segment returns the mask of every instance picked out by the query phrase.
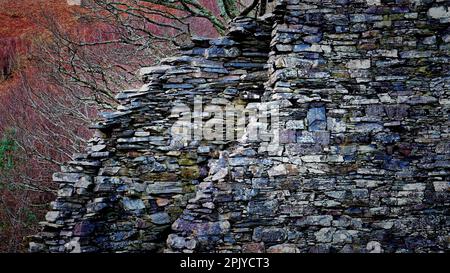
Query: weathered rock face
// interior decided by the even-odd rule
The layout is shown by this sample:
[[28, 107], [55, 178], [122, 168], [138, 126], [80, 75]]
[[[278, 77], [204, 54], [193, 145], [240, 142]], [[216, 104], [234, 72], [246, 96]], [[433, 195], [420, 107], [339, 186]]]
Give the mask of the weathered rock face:
[[[400, 1], [278, 0], [273, 15], [256, 20], [241, 18], [235, 21], [226, 37], [213, 40], [194, 40], [192, 47], [186, 48], [183, 56], [167, 59], [160, 66], [143, 69], [144, 86], [139, 90], [127, 90], [117, 96], [122, 103], [117, 112], [105, 114], [103, 122], [95, 126], [97, 131], [86, 153], [54, 175], [54, 180], [62, 185], [43, 226], [43, 230], [30, 245], [32, 251], [66, 252], [111, 251], [222, 252], [433, 252], [449, 250], [449, 180], [450, 142], [449, 138], [450, 70], [450, 18], [448, 1]], [[201, 95], [208, 104], [222, 107], [231, 101], [248, 108], [262, 102], [279, 105], [279, 146], [264, 140], [252, 141], [245, 138], [239, 141], [196, 140], [185, 145], [167, 132], [184, 111], [173, 112], [173, 106], [184, 104], [193, 107], [196, 95]]]
[[[52, 178], [61, 185], [58, 195], [43, 225], [43, 230], [31, 245], [32, 251], [69, 252], [111, 251], [162, 251], [172, 224], [184, 210], [188, 200], [195, 196], [196, 187], [208, 173], [208, 160], [228, 144], [224, 141], [193, 141], [187, 145], [169, 134], [173, 125], [184, 112], [182, 105], [192, 105], [196, 96], [201, 96], [205, 105], [223, 106], [224, 101], [236, 101], [244, 105], [249, 101], [259, 100], [264, 90], [263, 84], [268, 80], [267, 69], [272, 22], [261, 20], [256, 22], [252, 19], [243, 18], [236, 21], [226, 37], [212, 40], [194, 39], [193, 44], [184, 49], [184, 55], [167, 59], [159, 66], [141, 69], [141, 73], [145, 83], [139, 90], [125, 90], [116, 97], [121, 103], [116, 112], [103, 114], [103, 121], [93, 126], [96, 131], [85, 154], [79, 155], [76, 161], [70, 162]], [[221, 224], [203, 232], [223, 229]], [[187, 246], [192, 247], [188, 240]]]

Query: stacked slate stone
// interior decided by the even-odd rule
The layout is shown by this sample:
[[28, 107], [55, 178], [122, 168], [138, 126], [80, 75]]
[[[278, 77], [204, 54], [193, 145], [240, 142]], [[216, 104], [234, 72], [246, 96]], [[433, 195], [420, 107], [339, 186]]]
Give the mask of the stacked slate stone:
[[[224, 167], [227, 174], [205, 181], [182, 215], [173, 225], [174, 234], [168, 236], [169, 251], [232, 252], [435, 252], [449, 250], [449, 158], [450, 24], [449, 1], [356, 1], [288, 0], [277, 2], [269, 63], [269, 79], [263, 100], [280, 105], [281, 110], [279, 118], [283, 127], [279, 134], [280, 146], [262, 142], [240, 144], [222, 153], [222, 159], [212, 165], [219, 173]], [[216, 209], [198, 216], [200, 205]]]
[[[184, 55], [163, 60], [160, 66], [143, 68], [141, 72], [145, 84], [139, 89], [122, 91], [116, 97], [120, 104], [116, 112], [102, 114], [104, 119], [92, 128], [97, 130], [85, 154], [77, 156], [76, 160], [63, 167], [60, 173], [55, 173], [53, 180], [61, 184], [57, 199], [52, 204], [52, 210], [47, 213], [42, 232], [33, 238], [30, 248], [32, 252], [46, 251], [51, 252], [115, 252], [160, 251], [164, 245], [170, 225], [183, 210], [195, 187], [207, 173], [208, 158], [218, 156], [218, 152], [226, 145], [227, 141], [215, 141], [208, 143], [193, 140], [187, 143], [172, 138], [170, 132], [172, 125], [184, 112], [172, 111], [182, 104], [193, 106], [194, 96], [201, 95], [204, 104], [222, 107], [229, 101], [252, 101], [260, 97], [267, 78], [266, 69], [271, 27], [271, 23], [240, 17], [232, 25], [227, 36], [219, 39], [194, 38], [192, 44], [182, 49]], [[214, 117], [203, 117], [207, 120]]]
[[[449, 250], [450, 235], [449, 203], [450, 141], [449, 135], [450, 73], [450, 1], [434, 0], [396, 1], [368, 0], [277, 0], [274, 13], [258, 19], [238, 18], [232, 25], [226, 37], [212, 40], [194, 39], [191, 46], [184, 49], [183, 56], [166, 59], [160, 66], [142, 69], [145, 86], [138, 90], [123, 91], [116, 98], [122, 102], [117, 112], [105, 114], [104, 121], [95, 126], [96, 132], [86, 154], [80, 155], [53, 177], [62, 186], [42, 229], [30, 245], [31, 251], [68, 252], [126, 252], [149, 251], [182, 252], [440, 252]], [[275, 131], [279, 144], [270, 140], [209, 141], [205, 140], [185, 142], [170, 136], [169, 129], [184, 112], [182, 104], [192, 107], [196, 95], [203, 95], [204, 103], [223, 107], [231, 101], [249, 108], [265, 105], [279, 106], [280, 131]], [[257, 126], [274, 128], [274, 124], [259, 120]], [[176, 105], [182, 111], [171, 112]], [[205, 116], [206, 121], [215, 117]]]

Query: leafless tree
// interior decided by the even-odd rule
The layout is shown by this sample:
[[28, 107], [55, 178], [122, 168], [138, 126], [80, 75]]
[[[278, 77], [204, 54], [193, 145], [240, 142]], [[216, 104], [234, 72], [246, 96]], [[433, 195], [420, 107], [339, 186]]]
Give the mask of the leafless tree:
[[[32, 59], [35, 68], [20, 74], [20, 84], [11, 90], [10, 95], [12, 103], [0, 110], [1, 126], [14, 127], [15, 132], [14, 136], [18, 151], [15, 169], [0, 179], [20, 190], [17, 193], [8, 188], [0, 194], [0, 206], [5, 207], [0, 212], [0, 218], [4, 220], [11, 232], [24, 226], [31, 212], [39, 212], [40, 207], [48, 201], [48, 194], [54, 192], [55, 188], [50, 182], [52, 172], [56, 171], [62, 163], [71, 158], [73, 153], [81, 152], [90, 133], [86, 130], [98, 111], [113, 110], [116, 106], [115, 94], [121, 90], [136, 87], [139, 83], [136, 72], [141, 67], [157, 64], [160, 59], [172, 54], [181, 45], [188, 42], [191, 36], [204, 34], [197, 31], [209, 29], [208, 35], [220, 35], [225, 33], [229, 21], [238, 16], [258, 15], [264, 14], [267, 0], [86, 0], [82, 9], [76, 9], [77, 26], [71, 29], [66, 29], [57, 22], [49, 11], [44, 11], [44, 20], [37, 22], [47, 30], [48, 36], [34, 39]], [[21, 233], [8, 244], [8, 250], [18, 250]]]

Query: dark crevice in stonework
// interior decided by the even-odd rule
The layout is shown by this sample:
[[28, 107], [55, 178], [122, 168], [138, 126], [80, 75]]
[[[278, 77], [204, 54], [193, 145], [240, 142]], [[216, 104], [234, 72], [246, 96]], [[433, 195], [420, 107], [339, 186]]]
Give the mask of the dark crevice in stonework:
[[[182, 55], [166, 59], [159, 66], [141, 69], [144, 83], [140, 89], [123, 91], [117, 97], [122, 103], [115, 113], [105, 113], [103, 121], [95, 125], [96, 132], [86, 152], [54, 175], [54, 181], [60, 183], [60, 189], [41, 231], [29, 246], [32, 252], [368, 252], [448, 252], [449, 217], [449, 155], [450, 18], [448, 1], [404, 1], [352, 0], [348, 1], [278, 0], [273, 13], [257, 19], [236, 18], [226, 36], [218, 39], [193, 39], [192, 44], [183, 49]], [[219, 106], [235, 101], [248, 109], [255, 103], [267, 103], [279, 106], [280, 146], [263, 140], [216, 141], [190, 141], [187, 146], [168, 131], [181, 115], [170, 111], [181, 102], [192, 109], [194, 96], [203, 96], [204, 103]]]

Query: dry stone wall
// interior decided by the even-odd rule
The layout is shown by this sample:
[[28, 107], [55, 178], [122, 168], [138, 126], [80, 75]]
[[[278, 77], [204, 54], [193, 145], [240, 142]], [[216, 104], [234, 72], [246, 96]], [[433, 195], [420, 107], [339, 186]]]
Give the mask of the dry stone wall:
[[52, 177], [54, 181], [60, 183], [58, 197], [47, 214], [42, 231], [31, 245], [31, 251], [68, 252], [115, 251], [157, 251], [162, 249], [172, 222], [180, 215], [199, 181], [206, 176], [208, 159], [224, 147], [225, 141], [210, 142], [194, 141], [187, 144], [171, 137], [170, 128], [184, 112], [182, 105], [192, 106], [196, 96], [201, 96], [205, 104], [221, 106], [229, 100], [244, 104], [260, 97], [267, 78], [266, 68], [269, 50], [271, 23], [244, 18], [235, 21], [226, 37], [212, 40], [204, 39], [193, 39], [193, 44], [183, 49], [184, 55], [165, 59], [160, 66], [141, 69], [141, 73], [145, 83], [139, 90], [126, 90], [116, 96], [121, 103], [116, 112], [103, 114], [103, 121], [93, 126], [96, 131], [85, 154], [77, 155], [75, 161], [70, 162]]
[[[234, 21], [226, 37], [210, 40], [194, 39], [192, 46], [185, 48], [182, 56], [166, 59], [160, 66], [143, 69], [144, 86], [140, 89], [124, 91], [117, 96], [121, 103], [117, 112], [104, 114], [104, 121], [95, 126], [96, 132], [87, 151], [54, 175], [54, 181], [61, 184], [58, 196], [46, 218], [43, 228], [30, 245], [31, 251], [66, 252], [125, 252], [148, 251], [185, 252], [448, 252], [450, 240], [449, 195], [450, 140], [449, 136], [450, 72], [450, 1], [407, 0], [277, 0], [274, 13], [258, 19], [240, 18]], [[236, 141], [195, 140], [185, 143], [169, 133], [171, 126], [186, 112], [185, 105], [194, 109], [194, 96], [201, 96], [207, 104], [222, 108], [232, 102], [248, 109], [266, 104], [278, 107], [279, 128], [275, 130], [278, 141], [240, 139]], [[260, 121], [252, 121], [260, 126], [276, 126]]]

